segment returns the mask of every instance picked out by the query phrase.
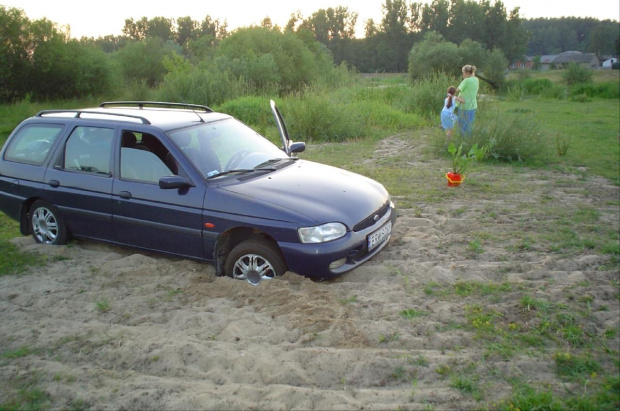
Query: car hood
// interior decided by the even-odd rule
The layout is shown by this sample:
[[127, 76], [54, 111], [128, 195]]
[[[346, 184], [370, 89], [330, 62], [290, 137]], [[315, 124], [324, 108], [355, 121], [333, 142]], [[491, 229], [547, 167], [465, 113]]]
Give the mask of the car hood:
[[292, 211], [320, 224], [331, 222], [342, 222], [350, 228], [374, 212], [389, 201], [389, 194], [381, 184], [369, 178], [338, 168], [304, 160], [299, 160], [291, 165], [270, 173], [241, 181], [237, 180], [219, 185], [219, 189], [249, 197], [256, 201], [269, 204]]

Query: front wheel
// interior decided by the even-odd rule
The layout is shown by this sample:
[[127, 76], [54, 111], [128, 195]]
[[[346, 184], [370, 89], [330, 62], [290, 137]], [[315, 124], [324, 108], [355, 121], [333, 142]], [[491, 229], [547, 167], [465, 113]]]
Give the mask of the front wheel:
[[30, 209], [29, 218], [30, 230], [36, 242], [45, 244], [58, 245], [66, 244], [68, 236], [66, 227], [64, 221], [57, 208], [43, 200], [37, 200]]
[[267, 280], [283, 274], [286, 270], [286, 264], [280, 255], [279, 251], [272, 243], [251, 239], [243, 242], [238, 245], [231, 251], [226, 260], [225, 267], [225, 274], [234, 278], [248, 281], [251, 285], [257, 285], [263, 280]]

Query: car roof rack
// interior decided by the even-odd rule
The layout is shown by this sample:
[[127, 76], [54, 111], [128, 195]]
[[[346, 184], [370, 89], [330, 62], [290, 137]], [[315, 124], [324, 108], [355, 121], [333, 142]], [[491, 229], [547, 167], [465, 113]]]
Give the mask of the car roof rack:
[[213, 112], [212, 108], [202, 105], [184, 103], [161, 102], [151, 101], [110, 101], [108, 102], [102, 102], [99, 107], [124, 106], [136, 106], [140, 109], [147, 107], [174, 108], [196, 110], [207, 112]]
[[69, 109], [65, 110], [58, 109], [60, 110], [42, 110], [37, 113], [35, 117], [43, 117], [49, 114], [67, 114], [74, 113], [74, 118], [82, 118], [82, 114], [89, 114], [97, 116], [125, 117], [128, 118], [140, 120], [144, 124], [152, 124], [149, 120], [141, 116], [113, 113], [107, 113], [99, 111], [85, 110], [73, 110]]

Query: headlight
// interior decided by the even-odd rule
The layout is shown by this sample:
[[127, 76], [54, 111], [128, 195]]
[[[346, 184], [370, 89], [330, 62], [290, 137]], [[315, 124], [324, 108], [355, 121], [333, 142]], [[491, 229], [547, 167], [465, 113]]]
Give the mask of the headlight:
[[320, 226], [310, 227], [303, 227], [298, 229], [299, 236], [302, 243], [321, 243], [331, 241], [343, 237], [346, 233], [346, 227], [341, 223], [328, 223]]

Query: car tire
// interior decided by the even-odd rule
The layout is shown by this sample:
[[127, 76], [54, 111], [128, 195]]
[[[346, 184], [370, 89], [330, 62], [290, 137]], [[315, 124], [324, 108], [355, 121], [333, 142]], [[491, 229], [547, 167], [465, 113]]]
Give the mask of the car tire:
[[29, 216], [29, 221], [30, 231], [34, 239], [38, 243], [56, 245], [62, 245], [67, 243], [68, 237], [67, 229], [63, 219], [57, 208], [51, 204], [43, 200], [36, 200], [30, 209]]
[[230, 277], [246, 281], [253, 285], [257, 285], [263, 280], [267, 280], [283, 274], [286, 270], [286, 264], [281, 256], [279, 251], [274, 244], [265, 240], [249, 239], [235, 246], [226, 259], [225, 266], [225, 274]]

